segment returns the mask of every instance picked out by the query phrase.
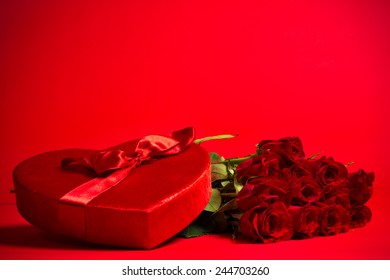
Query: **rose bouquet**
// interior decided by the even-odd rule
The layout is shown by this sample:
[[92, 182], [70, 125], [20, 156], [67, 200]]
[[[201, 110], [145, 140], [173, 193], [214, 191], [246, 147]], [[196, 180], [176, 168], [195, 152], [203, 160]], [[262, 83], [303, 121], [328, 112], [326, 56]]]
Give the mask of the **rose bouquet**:
[[188, 227], [180, 235], [187, 237], [199, 236], [208, 233], [223, 232], [231, 229], [235, 238], [244, 238], [254, 242], [269, 243], [292, 239], [303, 239], [318, 236], [334, 235], [345, 232], [352, 228], [365, 226], [371, 219], [371, 210], [364, 204], [372, 197], [373, 189], [374, 173], [361, 170], [349, 173], [347, 167], [350, 163], [345, 165], [329, 157], [316, 155], [306, 158], [301, 141], [298, 137], [287, 137], [277, 140], [269, 140], [261, 141], [257, 146], [255, 153], [247, 157], [226, 159], [215, 153], [210, 153], [212, 165], [212, 196], [209, 203], [201, 215]]

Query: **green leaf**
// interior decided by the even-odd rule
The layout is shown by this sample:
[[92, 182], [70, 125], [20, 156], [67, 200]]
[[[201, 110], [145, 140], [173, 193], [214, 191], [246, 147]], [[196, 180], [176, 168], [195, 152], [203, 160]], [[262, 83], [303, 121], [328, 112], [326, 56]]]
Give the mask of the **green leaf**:
[[225, 159], [218, 154], [214, 152], [210, 152], [209, 154], [211, 163], [217, 163], [224, 160]]
[[194, 222], [193, 222], [182, 231], [178, 234], [178, 236], [188, 238], [196, 237], [211, 233], [215, 230], [216, 226], [214, 221], [211, 218], [211, 213], [206, 211], [203, 211], [195, 220]]
[[216, 189], [212, 189], [212, 192], [211, 197], [208, 204], [207, 205], [204, 210], [210, 212], [216, 212], [219, 208], [222, 202], [222, 200], [221, 196], [220, 191]]
[[236, 202], [236, 199], [231, 199], [231, 200], [221, 206], [215, 214], [219, 213], [223, 213], [223, 212], [235, 209], [239, 208], [238, 207], [238, 206]]
[[228, 181], [224, 181], [222, 182], [221, 183], [222, 187], [225, 187], [232, 182]]
[[229, 178], [231, 178], [235, 175], [236, 171], [236, 167], [237, 167], [236, 165], [230, 162], [228, 162], [227, 165], [228, 174]]
[[243, 184], [241, 183], [237, 180], [237, 176], [234, 176], [234, 186], [237, 194], [238, 193], [239, 193], [243, 187]]
[[212, 182], [218, 180], [223, 180], [228, 178], [228, 175], [226, 165], [224, 164], [214, 163], [216, 164], [211, 164], [211, 180]]
[[192, 224], [191, 224], [187, 227], [181, 232], [178, 235], [182, 237], [189, 238], [196, 237], [204, 235], [211, 232], [205, 227], [201, 225], [194, 223]]

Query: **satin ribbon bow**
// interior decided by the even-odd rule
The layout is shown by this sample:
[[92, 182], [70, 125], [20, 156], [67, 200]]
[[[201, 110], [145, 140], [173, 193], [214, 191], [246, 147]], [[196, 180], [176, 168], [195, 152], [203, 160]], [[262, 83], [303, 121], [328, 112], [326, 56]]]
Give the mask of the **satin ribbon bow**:
[[150, 135], [143, 138], [138, 142], [134, 152], [130, 153], [120, 150], [100, 151], [87, 157], [75, 158], [64, 158], [61, 163], [62, 168], [74, 171], [83, 172], [89, 172], [93, 171], [97, 177], [78, 186], [60, 198], [60, 201], [71, 204], [86, 205], [93, 199], [109, 189], [120, 183], [123, 179], [127, 177], [132, 170], [147, 161], [180, 153], [192, 143], [194, 139], [194, 131], [192, 127], [188, 127], [171, 133], [170, 137], [155, 135]]

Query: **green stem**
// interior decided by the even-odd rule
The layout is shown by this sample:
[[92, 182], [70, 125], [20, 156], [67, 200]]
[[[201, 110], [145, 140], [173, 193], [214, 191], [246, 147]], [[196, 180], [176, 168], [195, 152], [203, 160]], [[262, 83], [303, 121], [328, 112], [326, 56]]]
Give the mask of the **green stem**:
[[230, 158], [223, 161], [217, 162], [220, 163], [229, 163], [238, 164], [242, 162], [252, 158], [258, 155], [257, 151], [256, 153], [252, 154], [249, 155], [244, 157], [240, 157]]
[[194, 143], [197, 144], [201, 144], [203, 142], [214, 140], [228, 139], [233, 138], [239, 135], [225, 134], [224, 134], [222, 135], [210, 136], [194, 140]]
[[223, 197], [230, 197], [234, 198], [237, 197], [237, 193], [233, 192], [235, 193], [222, 193], [220, 194], [222, 198]]
[[321, 155], [323, 152], [319, 152], [319, 153], [314, 154], [307, 158], [307, 160], [313, 160], [317, 157]]

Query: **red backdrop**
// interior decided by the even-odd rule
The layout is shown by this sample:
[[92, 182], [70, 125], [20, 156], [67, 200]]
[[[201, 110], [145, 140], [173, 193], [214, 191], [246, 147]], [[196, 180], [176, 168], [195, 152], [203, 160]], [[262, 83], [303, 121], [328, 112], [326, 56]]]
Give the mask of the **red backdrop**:
[[[1, 1], [0, 9], [0, 203], [2, 208], [0, 234], [0, 258], [73, 258], [72, 252], [78, 252], [76, 258], [328, 258], [389, 259], [390, 245], [388, 240], [390, 204], [389, 146], [390, 138], [388, 122], [390, 99], [389, 19], [390, 5], [383, 1], [138, 1], [38, 1]], [[149, 134], [164, 134], [186, 126], [194, 126], [199, 137], [224, 133], [239, 133], [240, 137], [232, 140], [204, 144], [206, 148], [228, 156], [251, 154], [258, 140], [288, 136], [298, 136], [302, 139], [307, 156], [321, 151], [343, 162], [357, 162], [349, 169], [363, 168], [376, 173], [375, 192], [368, 205], [373, 209], [373, 219], [366, 227], [337, 236], [301, 241], [291, 241], [268, 245], [236, 244], [227, 236], [209, 236], [188, 240], [176, 239], [154, 251], [122, 251], [71, 244], [50, 237], [27, 225], [15, 211], [11, 177], [14, 166], [29, 156], [50, 150], [73, 147], [102, 148]], [[211, 252], [211, 245], [218, 249]]]

